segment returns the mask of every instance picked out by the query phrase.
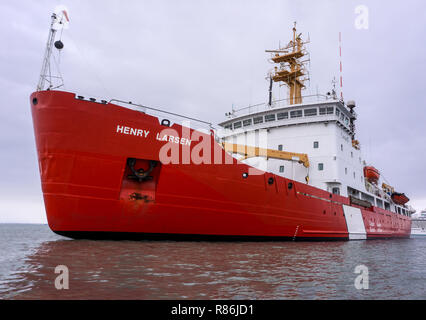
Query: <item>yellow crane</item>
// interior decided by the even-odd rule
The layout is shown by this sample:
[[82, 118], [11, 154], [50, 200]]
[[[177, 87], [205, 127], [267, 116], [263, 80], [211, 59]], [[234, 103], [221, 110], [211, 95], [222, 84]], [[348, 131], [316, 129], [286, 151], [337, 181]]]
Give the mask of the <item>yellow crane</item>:
[[223, 142], [222, 145], [225, 151], [229, 152], [243, 155], [245, 157], [242, 160], [252, 157], [263, 157], [277, 159], [292, 161], [298, 162], [302, 164], [307, 168], [311, 167], [310, 166], [308, 156], [307, 154], [289, 152], [263, 148], [257, 147], [253, 147], [245, 145], [234, 144], [226, 142]]

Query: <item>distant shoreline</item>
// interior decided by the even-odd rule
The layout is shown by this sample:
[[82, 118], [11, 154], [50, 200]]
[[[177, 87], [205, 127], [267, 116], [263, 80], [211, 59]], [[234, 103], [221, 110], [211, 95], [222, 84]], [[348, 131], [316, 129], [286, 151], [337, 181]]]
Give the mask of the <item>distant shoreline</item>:
[[29, 225], [49, 225], [46, 223], [42, 223], [26, 222], [0, 222], [0, 225], [12, 224]]

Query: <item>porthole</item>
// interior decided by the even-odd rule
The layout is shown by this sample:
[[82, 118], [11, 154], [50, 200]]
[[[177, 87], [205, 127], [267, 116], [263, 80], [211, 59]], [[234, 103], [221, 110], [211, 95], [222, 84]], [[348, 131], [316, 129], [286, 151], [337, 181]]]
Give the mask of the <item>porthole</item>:
[[33, 98], [32, 102], [34, 104], [32, 105], [37, 105], [38, 103], [38, 99], [37, 98]]

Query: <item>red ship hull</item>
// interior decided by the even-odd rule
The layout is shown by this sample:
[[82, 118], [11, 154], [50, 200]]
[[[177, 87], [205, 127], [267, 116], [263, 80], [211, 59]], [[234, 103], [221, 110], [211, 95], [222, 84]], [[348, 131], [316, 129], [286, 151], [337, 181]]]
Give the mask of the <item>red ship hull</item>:
[[[205, 237], [217, 239], [230, 238], [312, 240], [322, 239], [343, 240], [352, 238], [348, 222], [348, 213], [352, 207], [361, 212], [365, 238], [406, 238], [410, 236], [411, 218], [375, 207], [366, 208], [351, 204], [350, 199], [266, 172], [244, 178], [243, 174], [249, 171], [250, 167], [234, 159], [216, 143], [212, 135], [200, 134], [200, 141], [194, 141], [188, 146], [181, 126], [176, 124], [167, 129], [160, 123], [161, 119], [133, 110], [111, 104], [104, 104], [76, 99], [73, 93], [54, 91], [40, 91], [32, 94], [30, 98], [44, 200], [49, 226], [54, 232], [72, 237], [99, 238], [172, 238]], [[180, 164], [166, 164], [160, 161], [160, 151], [166, 142], [157, 139], [164, 129], [174, 132], [176, 145], [180, 153]], [[197, 163], [192, 159], [184, 161], [185, 148], [194, 153], [203, 142], [209, 142], [211, 146], [211, 163]], [[149, 173], [152, 179], [141, 182], [133, 178], [128, 159], [136, 159], [134, 169], [143, 168], [147, 173], [151, 162], [156, 164]], [[139, 128], [133, 131], [124, 128]]]

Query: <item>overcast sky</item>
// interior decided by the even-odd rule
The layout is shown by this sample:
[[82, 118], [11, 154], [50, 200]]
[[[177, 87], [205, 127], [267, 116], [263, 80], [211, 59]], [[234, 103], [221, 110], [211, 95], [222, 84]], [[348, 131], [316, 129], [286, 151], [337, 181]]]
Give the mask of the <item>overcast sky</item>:
[[[0, 222], [46, 222], [41, 190], [29, 102], [29, 95], [35, 90], [39, 75], [52, 12], [57, 5], [63, 4], [69, 9], [70, 25], [61, 38], [65, 45], [60, 61], [66, 90], [92, 97], [119, 98], [154, 106], [217, 123], [222, 121], [232, 105], [243, 106], [267, 101], [268, 82], [264, 79], [271, 66], [264, 51], [289, 41], [294, 20], [305, 40], [309, 32], [311, 57], [310, 70], [310, 89], [305, 93], [325, 93], [331, 89], [331, 80], [339, 75], [338, 32], [342, 31], [343, 55], [344, 98], [357, 101], [357, 134], [366, 160], [377, 167], [396, 189], [407, 194], [416, 209], [426, 208], [426, 112], [424, 79], [426, 72], [426, 1], [326, 1], [239, 1], [235, 0], [147, 1], [65, 1], [1, 0], [0, 5], [0, 96], [2, 100], [0, 111]], [[370, 12], [368, 30], [355, 28], [355, 7], [365, 4]], [[276, 98], [286, 95], [275, 91]]]

